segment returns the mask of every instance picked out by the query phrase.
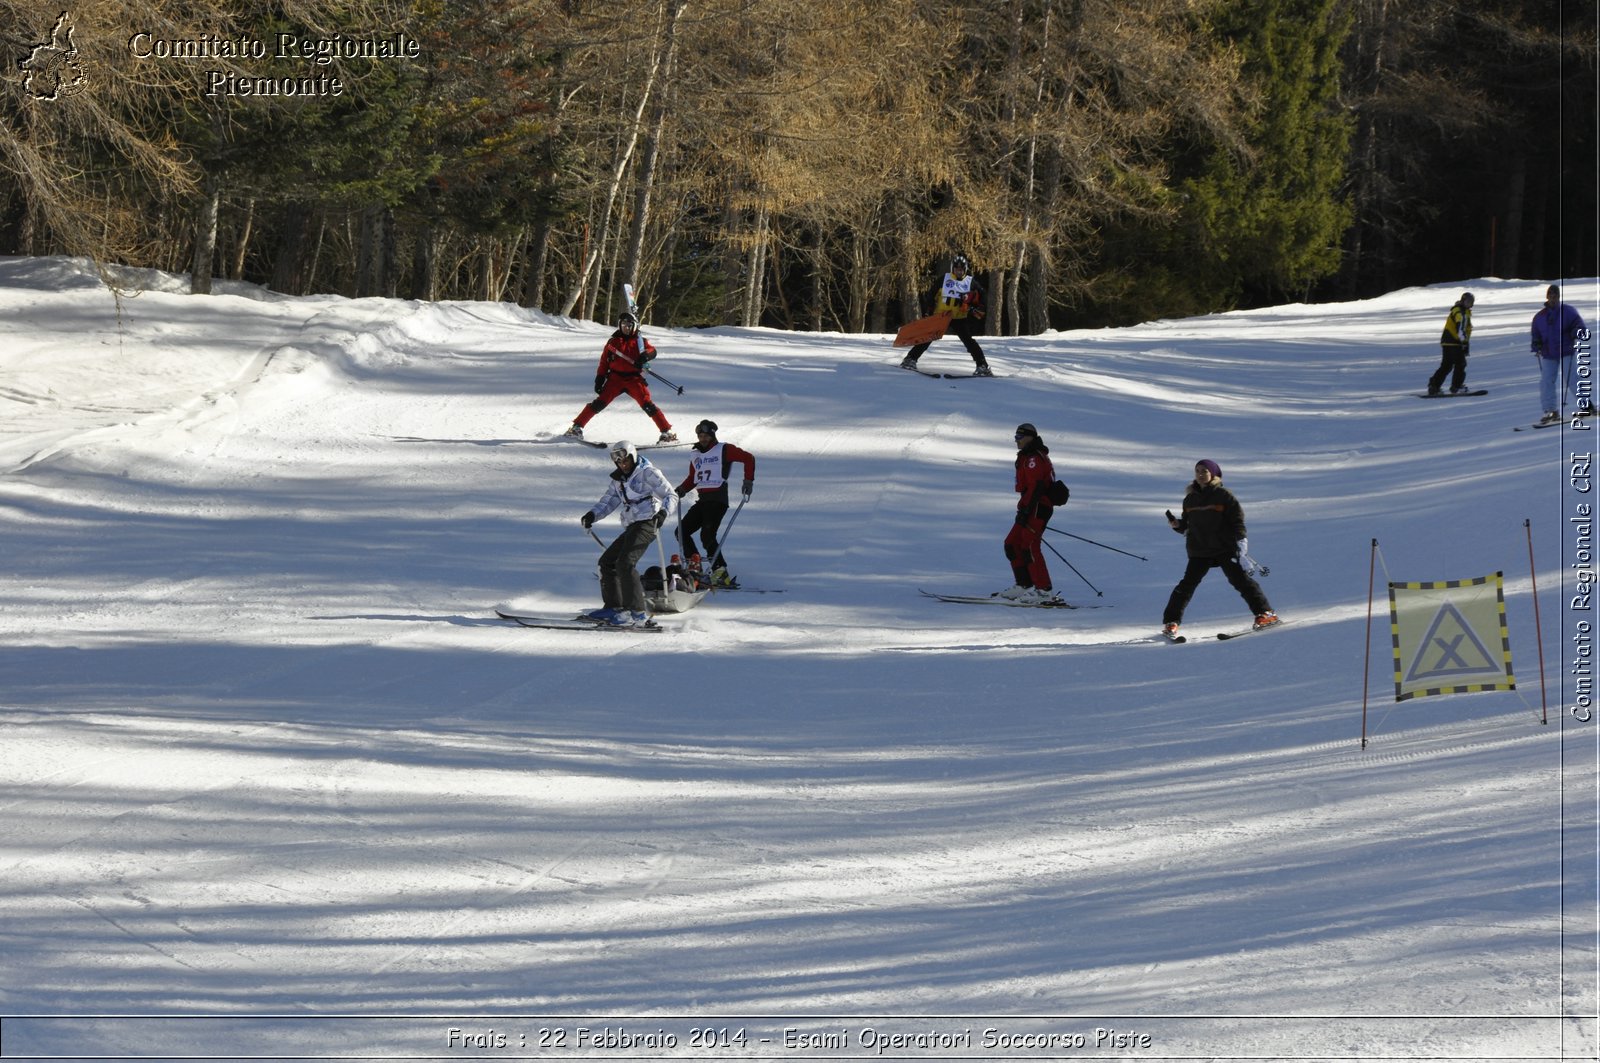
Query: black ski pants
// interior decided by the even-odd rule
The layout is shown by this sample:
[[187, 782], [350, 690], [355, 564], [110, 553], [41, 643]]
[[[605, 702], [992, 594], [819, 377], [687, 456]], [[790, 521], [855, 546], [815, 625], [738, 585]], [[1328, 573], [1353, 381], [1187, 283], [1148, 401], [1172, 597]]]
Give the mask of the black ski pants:
[[[985, 354], [975, 338], [975, 326], [979, 323], [970, 318], [952, 319], [948, 329], [948, 334], [952, 334], [959, 338], [977, 366], [987, 365]], [[907, 355], [910, 360], [915, 361], [931, 346], [931, 341], [913, 346]]]
[[642, 581], [638, 572], [638, 564], [648, 546], [656, 539], [657, 529], [653, 520], [646, 519], [627, 525], [623, 532], [601, 553], [599, 564], [603, 603], [606, 607], [627, 609], [636, 612], [644, 612], [647, 608]]
[[1441, 348], [1441, 365], [1429, 379], [1427, 389], [1431, 392], [1440, 390], [1446, 376], [1451, 375], [1451, 390], [1458, 390], [1464, 387], [1465, 383], [1468, 347], [1453, 343], [1442, 343]]
[[[695, 552], [694, 537], [698, 531], [703, 549], [699, 552], [708, 570], [717, 556], [719, 547], [717, 533], [729, 507], [729, 497], [727, 487], [699, 492], [695, 502], [680, 521], [680, 553], [685, 562]], [[721, 564], [726, 568], [726, 557]]]
[[1183, 576], [1172, 592], [1163, 614], [1163, 624], [1181, 623], [1186, 608], [1198, 586], [1212, 568], [1221, 568], [1232, 587], [1243, 597], [1255, 617], [1271, 610], [1270, 603], [1257, 582], [1244, 570], [1236, 557], [1190, 557]]

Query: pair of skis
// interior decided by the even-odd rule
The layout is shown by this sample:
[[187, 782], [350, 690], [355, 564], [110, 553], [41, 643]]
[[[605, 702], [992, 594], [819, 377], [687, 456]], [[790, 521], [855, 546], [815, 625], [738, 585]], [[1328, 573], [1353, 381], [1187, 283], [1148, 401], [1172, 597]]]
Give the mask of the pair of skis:
[[[1542, 420], [1524, 425], [1513, 426], [1513, 431], [1528, 431], [1560, 426], [1560, 425], [1571, 423], [1572, 418], [1566, 417], [1561, 417], [1550, 421]], [[1580, 410], [1575, 416], [1580, 418], [1594, 416], [1594, 410]]]
[[[622, 287], [629, 313], [633, 315], [637, 322], [639, 316], [639, 310], [634, 289], [632, 283], [624, 283]], [[681, 396], [684, 392], [684, 388], [666, 379], [646, 365], [642, 367], [644, 372], [666, 386], [674, 389], [677, 394]]]
[[[1261, 632], [1273, 630], [1282, 626], [1283, 622], [1281, 619], [1260, 627], [1254, 626], [1240, 630], [1219, 633], [1214, 637], [1222, 642]], [[1184, 644], [1189, 641], [1186, 635], [1169, 635], [1163, 632], [1160, 637], [1173, 644]]]
[[939, 372], [928, 370], [924, 370], [919, 367], [902, 365], [901, 368], [934, 379], [958, 379], [991, 378], [995, 376], [992, 372], [987, 374], [979, 374], [975, 372], [964, 373], [948, 372]]
[[556, 617], [517, 613], [497, 609], [496, 614], [502, 619], [512, 621], [524, 627], [559, 630], [584, 631], [647, 632], [657, 633], [668, 630], [653, 620], [641, 625], [623, 626], [613, 625], [600, 619], [583, 614], [573, 617]]
[[947, 603], [996, 605], [1019, 608], [1052, 609], [1074, 609], [1080, 607], [1060, 600], [1043, 602], [1017, 601], [1003, 597], [997, 593], [988, 595], [954, 595], [931, 592], [920, 588], [918, 592], [927, 597]]
[[[605, 449], [612, 445], [608, 442], [591, 440], [585, 438], [563, 434], [553, 437], [552, 441], [557, 442], [569, 440], [576, 443], [598, 449]], [[635, 450], [641, 451], [682, 447], [692, 445], [689, 441], [680, 441], [675, 442], [635, 444]]]

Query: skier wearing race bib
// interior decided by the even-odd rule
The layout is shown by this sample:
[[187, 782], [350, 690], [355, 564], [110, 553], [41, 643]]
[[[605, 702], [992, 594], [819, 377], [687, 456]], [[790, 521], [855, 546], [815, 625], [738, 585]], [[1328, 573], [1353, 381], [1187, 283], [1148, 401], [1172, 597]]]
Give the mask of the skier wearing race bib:
[[694, 535], [698, 530], [704, 550], [703, 557], [706, 565], [711, 566], [710, 576], [713, 586], [730, 587], [735, 583], [728, 573], [726, 556], [720, 556], [717, 533], [729, 507], [728, 478], [731, 464], [743, 465], [741, 496], [747, 502], [753, 490], [755, 463], [753, 455], [731, 443], [720, 442], [716, 437], [717, 425], [709, 420], [702, 420], [695, 428], [697, 440], [690, 455], [689, 473], [675, 490], [680, 499], [691, 490], [697, 491], [696, 500], [680, 522], [681, 554], [685, 561], [694, 553]]
[[655, 423], [661, 433], [658, 442], [675, 442], [677, 438], [665, 416], [653, 401], [644, 374], [647, 365], [658, 354], [653, 345], [638, 332], [638, 321], [632, 312], [624, 312], [619, 319], [617, 328], [602, 352], [596, 373], [594, 388], [596, 395], [580, 412], [565, 434], [582, 439], [585, 425], [616, 398], [625, 393], [632, 397]]
[[[951, 319], [948, 331], [959, 338], [974, 361], [976, 376], [993, 376], [983, 351], [974, 337], [976, 325], [982, 322], [987, 312], [983, 288], [969, 272], [969, 264], [965, 256], [956, 254], [942, 282], [931, 291], [932, 313], [948, 313]], [[931, 344], [931, 340], [913, 346], [901, 364], [902, 368], [915, 369], [919, 358]]]
[[1001, 597], [1031, 605], [1060, 604], [1060, 597], [1052, 590], [1052, 582], [1042, 551], [1043, 533], [1055, 509], [1048, 492], [1057, 478], [1047, 448], [1031, 423], [1022, 423], [1016, 430], [1014, 437], [1018, 450], [1015, 462], [1015, 489], [1019, 496], [1014, 523], [1004, 542], [1004, 553], [1013, 570], [1015, 585], [997, 593]]

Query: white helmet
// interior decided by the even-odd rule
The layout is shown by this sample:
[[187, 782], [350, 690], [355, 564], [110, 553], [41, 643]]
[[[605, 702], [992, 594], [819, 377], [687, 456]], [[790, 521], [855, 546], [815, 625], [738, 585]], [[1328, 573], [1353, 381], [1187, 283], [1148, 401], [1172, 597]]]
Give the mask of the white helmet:
[[625, 455], [631, 461], [637, 461], [637, 449], [630, 441], [620, 440], [610, 444], [609, 455], [614, 462]]

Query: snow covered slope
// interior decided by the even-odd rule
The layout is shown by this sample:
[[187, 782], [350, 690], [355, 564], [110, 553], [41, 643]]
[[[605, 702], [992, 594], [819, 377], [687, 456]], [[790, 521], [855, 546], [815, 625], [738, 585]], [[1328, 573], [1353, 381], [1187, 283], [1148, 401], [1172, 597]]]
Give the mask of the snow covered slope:
[[[1595, 1058], [1595, 734], [1571, 672], [1593, 614], [1570, 605], [1589, 565], [1572, 467], [1596, 446], [1582, 430], [1512, 431], [1539, 415], [1526, 334], [1543, 282], [1479, 280], [1470, 381], [1486, 398], [1419, 401], [1457, 285], [1410, 290], [1366, 302], [1299, 306], [986, 343], [999, 380], [938, 381], [899, 370], [887, 337], [646, 328], [661, 353], [656, 398], [683, 436], [704, 416], [758, 458], [755, 492], [727, 544], [736, 575], [775, 594], [717, 593], [659, 637], [524, 630], [493, 618], [496, 605], [562, 613], [597, 603], [594, 544], [576, 520], [603, 492], [606, 455], [558, 438], [585, 401], [608, 329], [498, 305], [282, 297], [240, 285], [192, 298], [180, 278], [134, 273], [120, 303], [76, 261], [0, 259], [0, 522], [7, 547], [0, 592], [0, 998], [5, 1054], [107, 1054], [456, 1054], [491, 1027], [510, 1039], [499, 1058], [576, 1049], [579, 1029], [666, 1030], [694, 1058], [873, 1058], [891, 1035], [900, 1058], [1233, 1056]], [[1504, 570], [1519, 691], [1393, 703], [1382, 581], [1470, 578]], [[1242, 500], [1282, 630], [1230, 643], [1151, 641], [1183, 552], [1162, 518], [1205, 456]], [[1036, 423], [1073, 495], [1054, 526], [1147, 559], [1053, 535], [1055, 585], [1083, 609], [1048, 612], [940, 604], [918, 589], [984, 594], [1006, 586], [1014, 425]], [[1217, 574], [1197, 594], [1184, 627], [1199, 637], [1249, 621]], [[655, 430], [625, 398], [593, 421], [590, 438], [649, 441]], [[1541, 689], [1525, 520], [1531, 522], [1548, 690]], [[745, 1030], [747, 1043], [691, 1047], [690, 1026]], [[952, 340], [923, 357], [927, 369], [970, 365]], [[1570, 283], [1566, 298], [1591, 317], [1600, 284]], [[1369, 642], [1366, 593], [1375, 538], [1379, 605]], [[685, 450], [648, 452], [679, 480]], [[137, 1015], [171, 1020], [55, 1021], [48, 1016]], [[567, 1045], [539, 1044], [540, 1027], [568, 1031]]]

